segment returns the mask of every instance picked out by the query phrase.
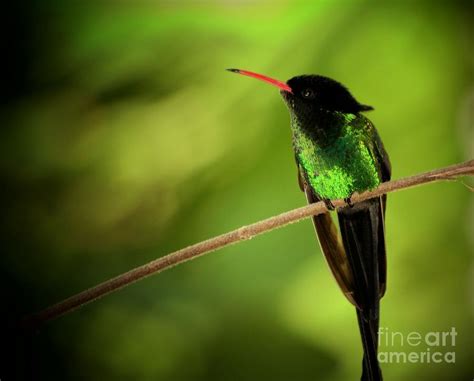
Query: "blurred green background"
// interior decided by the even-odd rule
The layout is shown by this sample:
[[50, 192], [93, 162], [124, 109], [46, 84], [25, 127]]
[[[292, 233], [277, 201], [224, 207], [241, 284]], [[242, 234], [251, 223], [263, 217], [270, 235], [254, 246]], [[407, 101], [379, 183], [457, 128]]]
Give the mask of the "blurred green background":
[[[7, 321], [39, 309], [115, 275], [177, 249], [252, 222], [306, 204], [297, 184], [287, 111], [276, 89], [224, 71], [228, 66], [252, 70], [284, 80], [302, 73], [318, 73], [342, 81], [361, 102], [375, 106], [370, 116], [380, 132], [392, 161], [394, 179], [473, 158], [473, 52], [471, 2], [291, 1], [236, 1], [192, 2], [155, 1], [33, 2], [15, 5], [7, 15], [9, 53], [3, 58], [8, 67], [2, 96], [1, 163], [2, 220], [1, 295]], [[11, 348], [10, 369], [20, 378], [87, 380], [351, 380], [360, 379], [361, 347], [354, 310], [340, 293], [319, 250], [310, 221], [303, 221], [197, 260], [141, 282], [49, 324], [33, 340], [33, 360], [26, 360], [21, 344]], [[386, 380], [471, 379], [473, 374], [472, 195], [460, 182], [444, 182], [389, 195], [386, 226], [389, 264], [389, 286], [382, 304], [381, 326], [404, 333], [457, 330], [455, 364], [398, 363], [382, 364]], [[427, 348], [387, 347], [382, 343], [380, 351], [421, 351]]]

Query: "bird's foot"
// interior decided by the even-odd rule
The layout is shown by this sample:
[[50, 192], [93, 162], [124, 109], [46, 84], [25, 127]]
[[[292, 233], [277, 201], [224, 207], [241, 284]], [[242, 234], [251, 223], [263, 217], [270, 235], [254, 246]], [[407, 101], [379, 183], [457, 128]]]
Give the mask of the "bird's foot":
[[331, 211], [335, 210], [335, 206], [334, 205], [330, 199], [323, 199], [323, 201], [325, 204], [326, 208], [330, 211]]
[[348, 196], [350, 197], [344, 198], [344, 200], [346, 204], [349, 208], [351, 208], [355, 205], [352, 202], [351, 197], [353, 196]]

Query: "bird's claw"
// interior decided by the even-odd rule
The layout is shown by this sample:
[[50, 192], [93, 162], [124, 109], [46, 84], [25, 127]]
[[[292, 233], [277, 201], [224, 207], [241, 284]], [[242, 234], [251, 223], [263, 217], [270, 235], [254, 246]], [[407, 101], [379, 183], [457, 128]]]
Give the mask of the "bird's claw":
[[352, 208], [355, 205], [352, 202], [351, 197], [353, 196], [348, 196], [350, 197], [344, 198], [344, 200], [345, 202], [348, 207]]
[[330, 199], [323, 199], [323, 201], [325, 204], [326, 208], [330, 211], [331, 211], [335, 210], [335, 206], [334, 205]]

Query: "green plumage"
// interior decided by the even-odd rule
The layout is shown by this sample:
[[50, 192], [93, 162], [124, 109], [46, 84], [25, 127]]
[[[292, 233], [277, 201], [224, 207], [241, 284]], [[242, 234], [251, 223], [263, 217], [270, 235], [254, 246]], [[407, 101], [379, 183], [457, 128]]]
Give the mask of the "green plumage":
[[378, 158], [379, 147], [377, 147], [376, 131], [371, 122], [361, 114], [341, 113], [337, 112], [331, 117], [335, 130], [339, 131], [338, 136], [331, 138], [327, 143], [322, 145], [313, 138], [309, 134], [300, 124], [296, 118], [292, 118], [291, 126], [293, 135], [293, 143], [297, 160], [308, 184], [312, 187], [313, 192], [322, 198], [331, 199], [338, 199], [350, 197], [352, 193], [373, 189], [381, 183]]

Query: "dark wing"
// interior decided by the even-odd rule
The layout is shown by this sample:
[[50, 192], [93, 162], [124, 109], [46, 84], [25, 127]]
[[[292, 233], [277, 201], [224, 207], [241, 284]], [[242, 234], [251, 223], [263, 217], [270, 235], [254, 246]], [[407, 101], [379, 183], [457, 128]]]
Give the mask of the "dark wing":
[[372, 124], [372, 134], [374, 145], [374, 153], [380, 165], [381, 178], [383, 182], [389, 181], [391, 177], [391, 164], [388, 155], [386, 151], [379, 135], [377, 131]]
[[[379, 212], [379, 217], [381, 221], [379, 225], [379, 247], [378, 251], [379, 255], [379, 272], [380, 296], [381, 298], [385, 294], [387, 281], [387, 265], [385, 245], [385, 218], [387, 199], [387, 195], [385, 194], [381, 196], [381, 209]], [[379, 172], [382, 183], [391, 180], [391, 165], [389, 157], [385, 149], [381, 139], [376, 129], [370, 121], [370, 132], [372, 147], [371, 151], [379, 167]]]

